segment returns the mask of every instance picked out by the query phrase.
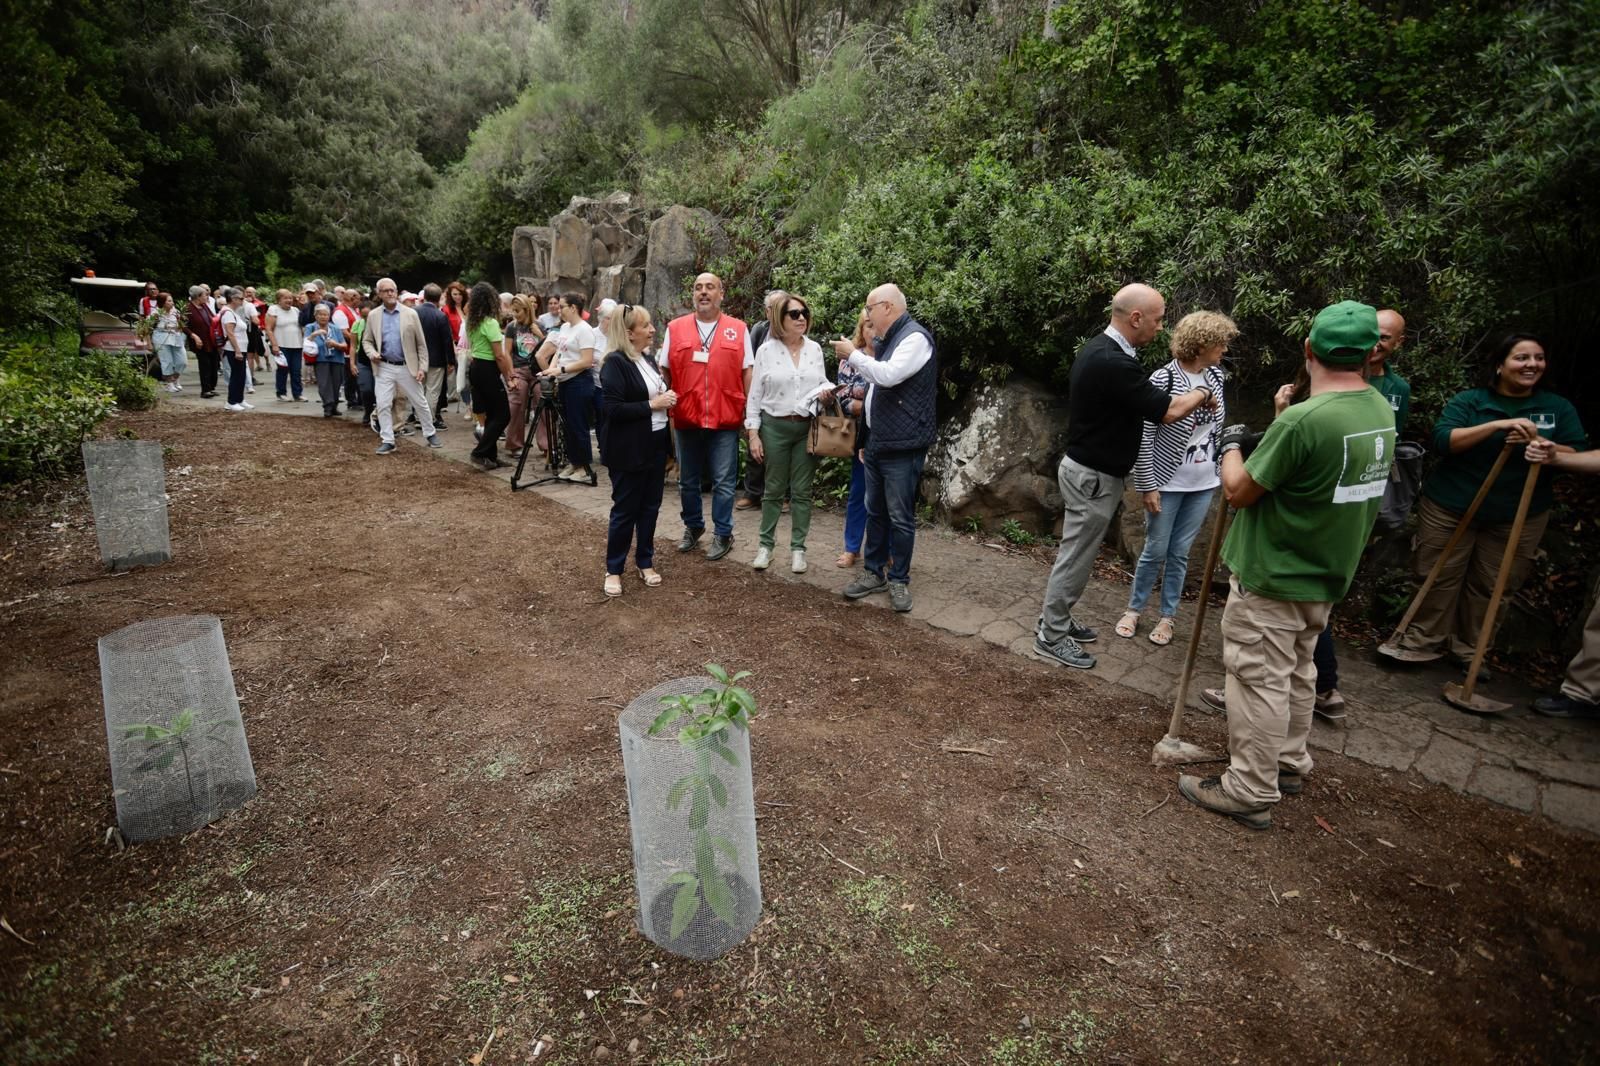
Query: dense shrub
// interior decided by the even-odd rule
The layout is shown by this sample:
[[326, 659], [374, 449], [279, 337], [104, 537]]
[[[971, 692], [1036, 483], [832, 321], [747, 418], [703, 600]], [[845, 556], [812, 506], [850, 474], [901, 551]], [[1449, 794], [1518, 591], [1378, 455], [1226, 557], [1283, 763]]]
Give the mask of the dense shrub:
[[79, 460], [78, 446], [120, 405], [136, 409], [153, 405], [155, 397], [153, 382], [125, 358], [109, 354], [87, 357], [31, 342], [0, 342], [0, 484], [57, 475], [75, 467]]

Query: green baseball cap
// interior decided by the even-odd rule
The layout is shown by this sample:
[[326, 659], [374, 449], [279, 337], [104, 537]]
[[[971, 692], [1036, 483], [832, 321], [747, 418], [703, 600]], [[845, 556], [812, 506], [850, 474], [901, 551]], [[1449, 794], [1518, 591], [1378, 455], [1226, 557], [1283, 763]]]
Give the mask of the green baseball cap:
[[1332, 305], [1319, 312], [1312, 324], [1309, 340], [1310, 346], [1320, 361], [1330, 365], [1341, 366], [1359, 365], [1364, 362], [1380, 338], [1376, 309], [1366, 304], [1347, 300]]

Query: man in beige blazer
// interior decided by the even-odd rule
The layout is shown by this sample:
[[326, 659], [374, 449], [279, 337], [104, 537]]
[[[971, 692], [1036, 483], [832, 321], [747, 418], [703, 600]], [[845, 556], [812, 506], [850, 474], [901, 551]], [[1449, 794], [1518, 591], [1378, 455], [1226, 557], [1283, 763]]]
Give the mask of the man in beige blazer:
[[379, 430], [382, 441], [376, 454], [385, 455], [395, 451], [394, 424], [394, 400], [397, 388], [411, 404], [427, 434], [429, 448], [440, 448], [431, 413], [422, 386], [427, 366], [425, 340], [416, 310], [399, 304], [397, 285], [392, 279], [384, 278], [378, 281], [374, 291], [381, 304], [368, 313], [363, 341], [364, 352], [373, 365]]

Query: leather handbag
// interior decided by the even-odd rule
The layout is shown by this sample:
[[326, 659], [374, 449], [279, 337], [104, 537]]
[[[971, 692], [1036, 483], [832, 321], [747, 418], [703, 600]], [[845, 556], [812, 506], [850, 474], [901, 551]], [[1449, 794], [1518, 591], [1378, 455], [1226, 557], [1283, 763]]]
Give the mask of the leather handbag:
[[836, 396], [829, 392], [824, 399], [824, 411], [812, 418], [808, 437], [807, 450], [811, 456], [847, 458], [853, 455], [857, 449], [858, 424], [855, 418], [845, 415], [840, 408]]

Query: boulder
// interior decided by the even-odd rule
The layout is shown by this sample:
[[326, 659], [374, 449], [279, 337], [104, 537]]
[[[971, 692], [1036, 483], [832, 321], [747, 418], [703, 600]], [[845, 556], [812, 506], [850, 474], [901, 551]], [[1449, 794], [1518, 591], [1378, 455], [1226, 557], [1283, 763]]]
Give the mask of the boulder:
[[704, 209], [675, 205], [662, 214], [649, 228], [642, 303], [665, 314], [676, 312], [687, 306], [686, 292], [688, 280], [712, 258], [729, 252], [730, 244], [717, 218]]
[[1055, 532], [1059, 526], [1062, 505], [1055, 470], [1065, 446], [1067, 415], [1065, 398], [1037, 383], [1013, 376], [1001, 385], [983, 385], [974, 392], [954, 419], [948, 422], [930, 451], [924, 475], [923, 496], [934, 502], [935, 509], [955, 524], [976, 515], [991, 530], [1012, 519], [1033, 533]]
[[519, 226], [513, 231], [512, 252], [514, 274], [519, 280], [519, 286], [523, 278], [534, 279], [551, 277], [550, 264], [553, 230], [547, 226]]
[[551, 272], [563, 289], [572, 289], [587, 294], [592, 283], [593, 265], [591, 228], [589, 223], [578, 215], [568, 212], [562, 212], [550, 220], [553, 233]]
[[636, 304], [641, 302], [644, 273], [641, 269], [616, 265], [604, 267], [596, 271], [593, 298], [595, 304], [608, 298], [624, 303]]

